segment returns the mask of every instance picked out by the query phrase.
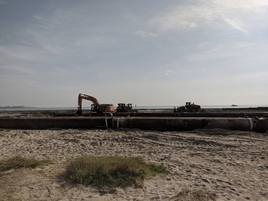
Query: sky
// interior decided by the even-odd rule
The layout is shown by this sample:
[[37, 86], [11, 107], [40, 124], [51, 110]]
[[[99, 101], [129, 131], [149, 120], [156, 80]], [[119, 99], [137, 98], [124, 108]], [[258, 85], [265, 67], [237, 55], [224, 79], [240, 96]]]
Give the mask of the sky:
[[79, 92], [95, 96], [102, 103], [108, 103], [129, 102], [135, 105], [151, 105], [155, 106], [182, 105], [187, 101], [193, 101], [198, 104], [205, 105], [228, 105], [232, 104], [245, 105], [268, 105], [268, 0], [123, 0], [7, 0], [0, 0], [0, 106], [11, 105], [40, 106], [44, 107], [77, 106], [77, 96]]

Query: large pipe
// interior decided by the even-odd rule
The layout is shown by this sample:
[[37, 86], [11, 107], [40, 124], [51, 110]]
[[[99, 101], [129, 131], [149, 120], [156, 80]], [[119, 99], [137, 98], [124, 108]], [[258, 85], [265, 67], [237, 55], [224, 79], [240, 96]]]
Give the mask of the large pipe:
[[268, 119], [239, 118], [202, 118], [194, 117], [190, 118], [180, 117], [53, 117], [51, 118], [0, 118], [0, 128], [13, 129], [45, 129], [56, 128], [67, 129], [71, 128], [78, 129], [80, 128], [85, 129], [102, 129], [108, 128], [117, 129], [122, 128], [153, 130], [167, 130], [180, 131], [184, 130], [205, 129], [216, 129], [214, 128], [223, 129], [266, 132], [268, 129]]
[[[69, 118], [59, 117], [61, 118], [55, 117], [57, 118], [0, 118], [0, 128], [15, 129], [49, 129], [53, 128], [66, 129], [91, 129], [89, 128], [100, 129], [105, 128], [104, 123], [104, 118], [102, 117], [82, 118], [84, 117], [67, 117]], [[109, 127], [112, 125], [108, 125]]]
[[254, 130], [254, 123], [253, 119], [249, 118], [175, 118], [170, 117], [166, 118], [152, 117], [148, 118], [140, 117], [132, 117], [128, 118], [114, 118], [115, 123], [112, 125], [116, 125], [115, 128], [135, 128], [149, 130], [190, 130], [206, 128], [207, 129], [213, 129], [217, 128], [221, 129], [240, 130], [249, 131]]
[[264, 132], [268, 131], [268, 119], [266, 118], [261, 118], [256, 121], [255, 130], [258, 132]]

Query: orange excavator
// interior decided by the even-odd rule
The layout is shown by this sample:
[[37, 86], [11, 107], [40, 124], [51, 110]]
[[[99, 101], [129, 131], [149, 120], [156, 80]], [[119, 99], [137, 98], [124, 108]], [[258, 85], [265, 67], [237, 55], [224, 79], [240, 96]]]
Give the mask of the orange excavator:
[[77, 114], [80, 115], [82, 114], [82, 102], [83, 100], [87, 100], [92, 102], [91, 106], [91, 110], [92, 112], [101, 113], [112, 113], [116, 112], [116, 108], [111, 104], [99, 104], [98, 100], [95, 97], [80, 93], [78, 96], [78, 107]]

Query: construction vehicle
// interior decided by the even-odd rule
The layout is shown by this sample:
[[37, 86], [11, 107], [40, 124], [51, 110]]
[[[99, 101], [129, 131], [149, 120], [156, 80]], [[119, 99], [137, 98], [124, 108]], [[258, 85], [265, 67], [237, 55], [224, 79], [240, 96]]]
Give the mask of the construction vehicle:
[[117, 112], [132, 112], [133, 110], [132, 104], [128, 103], [129, 104], [122, 103], [118, 103], [117, 110], [116, 108]]
[[78, 107], [77, 114], [80, 115], [82, 114], [82, 102], [83, 100], [87, 100], [92, 102], [91, 107], [91, 112], [100, 113], [112, 113], [116, 112], [114, 105], [110, 104], [99, 104], [98, 100], [95, 97], [80, 93], [78, 96]]
[[185, 106], [177, 107], [174, 109], [174, 112], [201, 112], [201, 107], [200, 105], [196, 105], [196, 104], [190, 102], [186, 102]]

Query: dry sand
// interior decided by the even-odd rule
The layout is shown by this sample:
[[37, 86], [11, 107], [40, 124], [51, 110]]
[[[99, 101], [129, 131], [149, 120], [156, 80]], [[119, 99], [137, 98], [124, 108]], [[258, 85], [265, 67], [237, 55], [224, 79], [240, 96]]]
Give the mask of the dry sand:
[[[182, 200], [213, 200], [216, 194], [216, 200], [241, 200], [268, 201], [268, 134], [259, 134], [248, 132], [216, 130], [211, 131], [205, 130], [190, 132], [165, 132], [143, 131], [117, 131], [95, 130], [0, 130], [0, 160], [19, 155], [39, 159], [50, 159], [55, 163], [34, 169], [25, 169], [13, 170], [0, 174], [0, 201], [14, 201], [51, 200], [55, 201], [72, 200]], [[114, 155], [141, 156], [148, 161], [162, 163], [170, 170], [171, 174], [166, 176], [158, 176], [145, 181], [142, 188], [129, 187], [125, 189], [116, 188], [114, 192], [102, 194], [93, 188], [80, 185], [72, 185], [67, 183], [58, 176], [63, 172], [66, 161], [80, 155]]]

